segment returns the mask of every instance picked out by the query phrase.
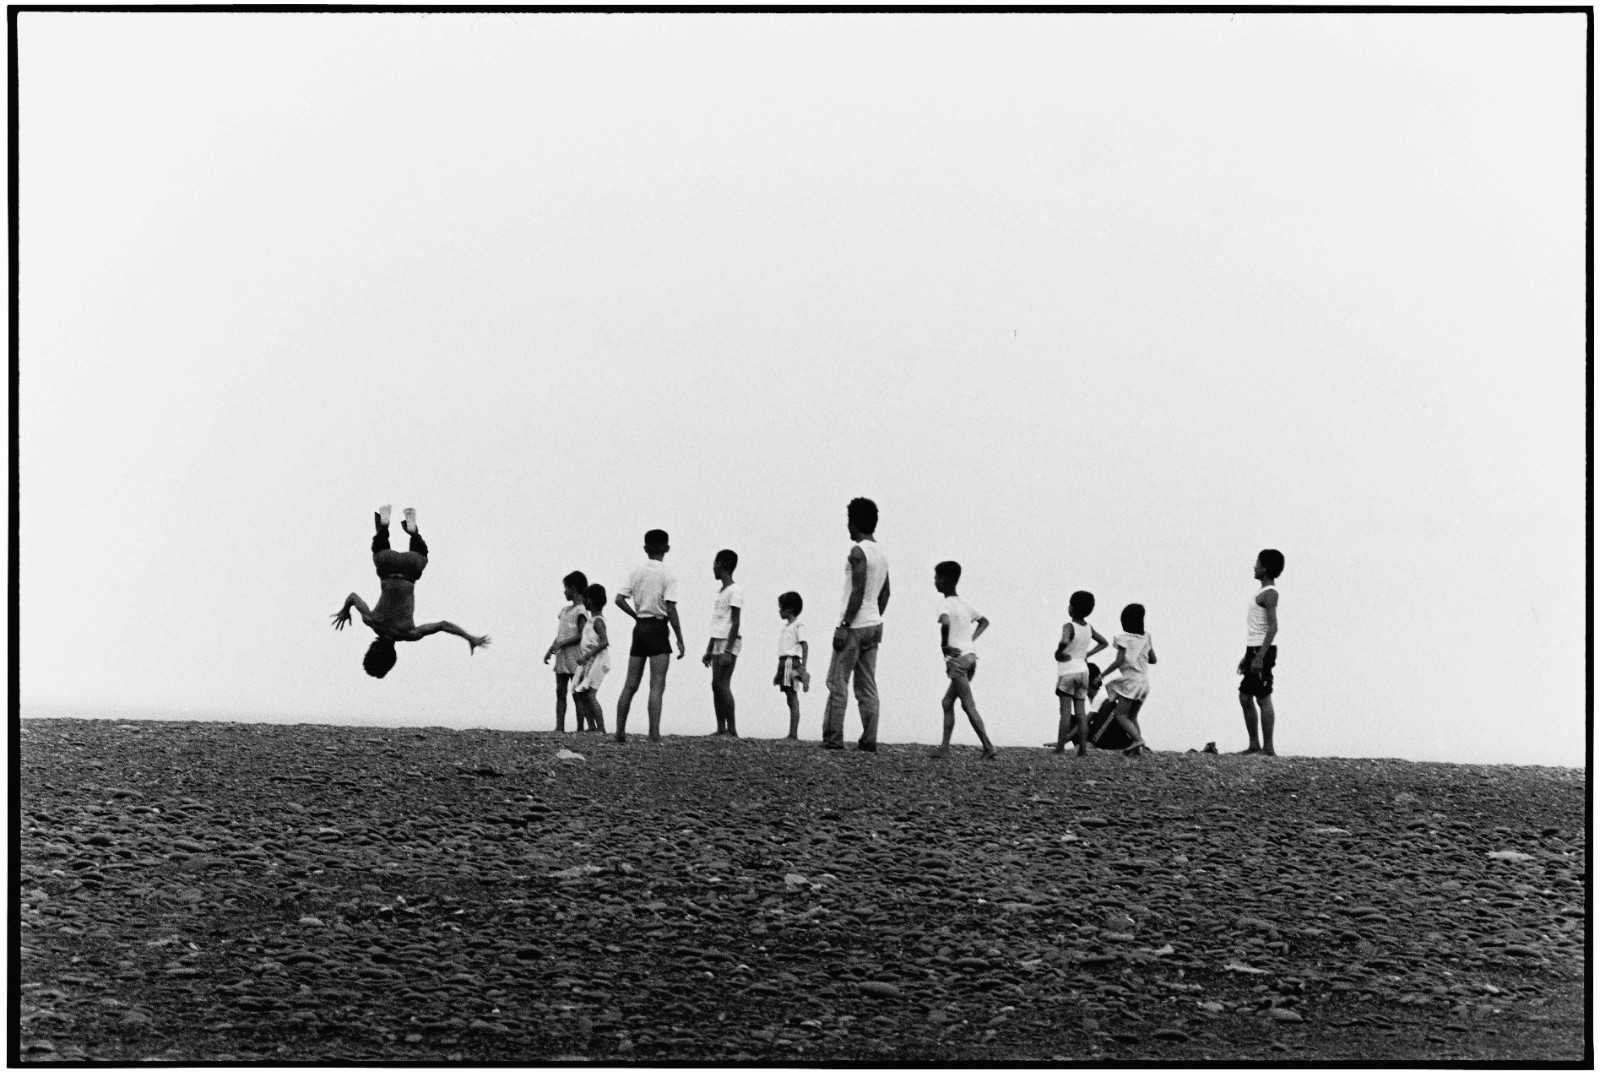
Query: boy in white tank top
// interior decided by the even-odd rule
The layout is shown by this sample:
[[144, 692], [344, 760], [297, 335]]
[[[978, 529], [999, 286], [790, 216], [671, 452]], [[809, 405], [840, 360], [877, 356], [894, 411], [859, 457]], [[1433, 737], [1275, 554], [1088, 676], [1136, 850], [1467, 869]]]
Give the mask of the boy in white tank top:
[[[1247, 646], [1236, 672], [1242, 677], [1239, 698], [1249, 739], [1248, 749], [1238, 753], [1275, 755], [1274, 741], [1275, 711], [1272, 699], [1273, 677], [1277, 648], [1274, 643], [1278, 632], [1276, 580], [1284, 566], [1284, 555], [1276, 549], [1263, 549], [1258, 555], [1253, 568], [1254, 577], [1261, 585], [1247, 609]], [[1259, 736], [1257, 710], [1259, 706]]]
[[[1054, 655], [1058, 663], [1056, 692], [1059, 702], [1058, 736], [1053, 751], [1063, 753], [1068, 740], [1076, 742], [1079, 756], [1086, 755], [1089, 742], [1087, 704], [1092, 694], [1090, 666], [1087, 659], [1109, 646], [1107, 641], [1087, 623], [1086, 617], [1095, 609], [1095, 597], [1087, 591], [1076, 591], [1069, 598], [1069, 622], [1063, 626], [1062, 637]], [[1076, 731], [1072, 728], [1074, 713], [1076, 718]]]
[[858, 744], [861, 751], [876, 753], [879, 705], [875, 673], [878, 649], [882, 639], [883, 615], [891, 596], [887, 558], [874, 540], [878, 514], [877, 505], [868, 498], [855, 498], [847, 507], [847, 525], [853, 545], [847, 557], [844, 606], [833, 634], [833, 650], [826, 681], [829, 694], [823, 722], [823, 749], [844, 750], [843, 734], [845, 713], [852, 676], [863, 728]]

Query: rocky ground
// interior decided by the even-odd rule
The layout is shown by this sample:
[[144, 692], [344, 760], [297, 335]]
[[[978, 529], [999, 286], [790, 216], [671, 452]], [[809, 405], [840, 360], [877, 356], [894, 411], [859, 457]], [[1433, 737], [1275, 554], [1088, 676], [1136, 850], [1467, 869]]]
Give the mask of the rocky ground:
[[21, 1060], [26, 1061], [590, 1061], [992, 1065], [1027, 1061], [1420, 1063], [1429, 1061], [1584, 1062], [1586, 773], [1557, 769], [1185, 754], [1065, 756], [1015, 748], [984, 764], [973, 749], [936, 761], [924, 747], [887, 746], [878, 754], [824, 752], [814, 743], [685, 739], [620, 746], [593, 735], [238, 724], [23, 720], [20, 733]]

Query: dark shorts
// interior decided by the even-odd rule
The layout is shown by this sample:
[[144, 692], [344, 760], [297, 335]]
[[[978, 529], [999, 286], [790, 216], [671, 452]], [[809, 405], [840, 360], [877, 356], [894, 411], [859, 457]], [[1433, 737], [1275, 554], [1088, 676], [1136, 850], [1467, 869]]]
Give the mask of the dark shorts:
[[1267, 646], [1262, 672], [1258, 675], [1254, 670], [1251, 664], [1262, 647], [1247, 647], [1243, 664], [1244, 670], [1240, 688], [1240, 694], [1255, 698], [1269, 697], [1273, 690], [1273, 673], [1277, 651], [1277, 646]]
[[399, 578], [414, 582], [418, 581], [428, 562], [425, 554], [414, 552], [401, 552], [388, 549], [383, 549], [374, 553], [373, 557], [375, 569], [380, 579]]
[[661, 618], [641, 617], [636, 620], [633, 632], [630, 656], [637, 657], [648, 657], [670, 654], [671, 650], [668, 620]]

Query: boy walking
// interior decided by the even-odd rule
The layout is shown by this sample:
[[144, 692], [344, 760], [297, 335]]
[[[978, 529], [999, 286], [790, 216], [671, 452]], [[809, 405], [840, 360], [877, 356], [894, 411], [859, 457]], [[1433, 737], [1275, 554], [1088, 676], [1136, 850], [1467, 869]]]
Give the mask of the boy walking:
[[972, 644], [988, 628], [989, 620], [956, 594], [956, 589], [961, 573], [960, 564], [954, 561], [944, 561], [935, 566], [935, 589], [943, 596], [939, 616], [941, 647], [950, 684], [942, 700], [943, 716], [943, 740], [933, 755], [942, 757], [948, 754], [954, 726], [954, 707], [958, 698], [983, 746], [982, 760], [992, 760], [997, 754], [975, 705], [970, 683], [976, 672], [977, 657]]
[[669, 625], [676, 638], [678, 659], [683, 659], [685, 649], [676, 608], [678, 589], [676, 575], [661, 562], [670, 548], [667, 532], [653, 528], [644, 535], [644, 547], [648, 560], [630, 574], [627, 584], [618, 591], [615, 603], [625, 614], [635, 619], [626, 680], [618, 699], [616, 742], [626, 742], [626, 724], [632, 700], [640, 686], [647, 661], [650, 669], [648, 705], [649, 741], [659, 742], [662, 702], [671, 651], [668, 633]]
[[711, 633], [702, 663], [712, 669], [712, 691], [717, 730], [714, 734], [738, 738], [735, 721], [735, 706], [731, 688], [731, 678], [741, 646], [740, 621], [742, 610], [742, 588], [732, 580], [738, 561], [737, 553], [724, 548], [715, 555], [713, 566], [714, 574], [721, 586], [713, 601]]
[[886, 557], [874, 538], [879, 509], [871, 499], [855, 498], [847, 506], [847, 527], [853, 544], [847, 558], [844, 598], [840, 621], [833, 633], [833, 652], [827, 676], [829, 695], [824, 715], [823, 748], [844, 750], [843, 731], [851, 677], [855, 679], [855, 691], [863, 727], [858, 749], [876, 753], [879, 704], [875, 676], [876, 661], [883, 631], [883, 615], [890, 598], [889, 570]]
[[[1239, 753], [1275, 755], [1273, 738], [1275, 714], [1272, 698], [1274, 669], [1277, 651], [1275, 640], [1278, 632], [1276, 580], [1284, 566], [1284, 555], [1276, 549], [1263, 549], [1256, 559], [1252, 574], [1260, 585], [1247, 610], [1247, 648], [1236, 670], [1242, 677], [1239, 698], [1249, 739], [1249, 748]], [[1260, 734], [1258, 738], [1258, 705]]]

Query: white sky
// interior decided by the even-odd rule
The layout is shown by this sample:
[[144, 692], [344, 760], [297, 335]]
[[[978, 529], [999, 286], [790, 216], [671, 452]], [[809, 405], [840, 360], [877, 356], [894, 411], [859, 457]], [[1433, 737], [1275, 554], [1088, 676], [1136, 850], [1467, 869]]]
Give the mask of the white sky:
[[[20, 672], [23, 703], [397, 723], [553, 727], [552, 673], [540, 663], [571, 568], [617, 590], [653, 525], [671, 530], [691, 658], [672, 667], [664, 730], [713, 729], [704, 648], [718, 547], [740, 552], [748, 641], [734, 684], [745, 734], [782, 735], [787, 719], [771, 680], [783, 589], [804, 594], [820, 682], [848, 544], [843, 509], [853, 495], [877, 499], [895, 587], [880, 665], [885, 741], [937, 741], [943, 680], [930, 568], [945, 557], [965, 564], [961, 593], [990, 617], [975, 694], [997, 743], [1037, 746], [1055, 730], [1052, 651], [1073, 589], [1098, 595], [1093, 623], [1109, 638], [1125, 602], [1143, 601], [1159, 658], [1142, 723], [1155, 748], [1243, 747], [1235, 678], [1257, 549], [1283, 549], [1278, 741], [1282, 753], [1582, 765], [1585, 758], [1585, 23], [1582, 15], [256, 15], [26, 12], [20, 16]], [[361, 672], [367, 633], [333, 633], [328, 618], [349, 590], [377, 597], [367, 546], [374, 507], [416, 505], [433, 552], [417, 612], [495, 636], [478, 656], [445, 637], [407, 646], [383, 682]], [[804, 695], [804, 735], [817, 738], [825, 693]], [[611, 725], [621, 663], [601, 692]]]

